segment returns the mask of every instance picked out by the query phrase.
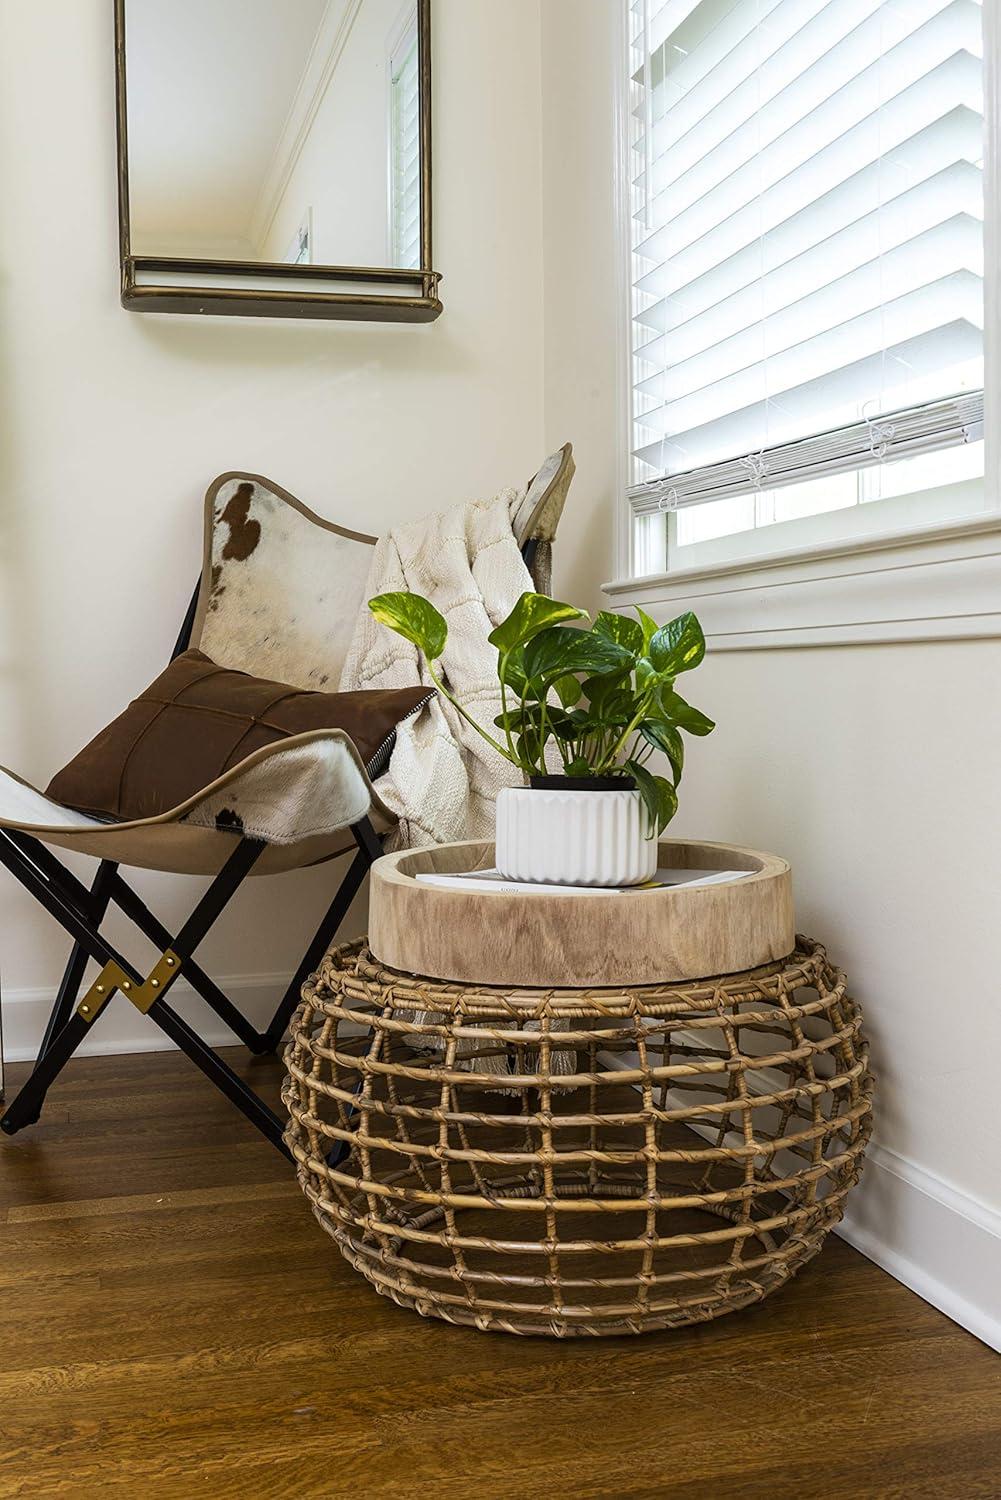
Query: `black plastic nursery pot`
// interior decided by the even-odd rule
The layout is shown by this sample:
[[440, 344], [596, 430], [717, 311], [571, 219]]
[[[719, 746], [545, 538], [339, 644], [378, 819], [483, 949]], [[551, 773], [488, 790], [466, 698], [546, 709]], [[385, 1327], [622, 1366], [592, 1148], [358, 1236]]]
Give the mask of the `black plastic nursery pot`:
[[589, 777], [578, 777], [554, 774], [531, 776], [529, 781], [530, 789], [537, 789], [604, 792], [609, 791], [626, 791], [635, 790], [635, 783], [632, 777], [603, 776]]

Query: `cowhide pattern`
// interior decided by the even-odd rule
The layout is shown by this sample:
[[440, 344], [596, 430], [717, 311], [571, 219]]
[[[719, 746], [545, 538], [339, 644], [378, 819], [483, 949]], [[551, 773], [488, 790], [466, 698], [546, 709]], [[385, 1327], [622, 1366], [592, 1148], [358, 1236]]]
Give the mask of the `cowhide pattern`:
[[359, 820], [371, 807], [370, 789], [344, 737], [332, 736], [290, 746], [279, 746], [224, 787], [201, 801], [181, 820], [202, 827], [242, 833], [270, 844], [291, 845], [318, 835], [334, 833]]
[[359, 610], [364, 606], [365, 583], [372, 557], [372, 544], [318, 524], [262, 482], [237, 477], [223, 484], [214, 497], [209, 595], [198, 647], [219, 664], [306, 689], [335, 691]]

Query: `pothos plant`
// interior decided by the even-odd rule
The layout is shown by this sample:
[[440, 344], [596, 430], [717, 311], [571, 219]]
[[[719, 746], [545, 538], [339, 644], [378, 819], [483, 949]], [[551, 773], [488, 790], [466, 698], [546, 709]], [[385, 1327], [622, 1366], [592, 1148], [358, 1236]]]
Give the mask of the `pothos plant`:
[[[615, 778], [636, 786], [648, 811], [649, 837], [659, 834], [678, 810], [677, 786], [685, 763], [682, 730], [699, 737], [711, 733], [715, 723], [677, 693], [676, 677], [698, 666], [705, 653], [704, 635], [696, 615], [686, 612], [661, 627], [639, 608], [635, 619], [602, 611], [591, 622], [583, 610], [536, 593], [524, 593], [506, 619], [489, 634], [488, 641], [496, 647], [502, 711], [493, 721], [501, 739], [479, 724], [455, 698], [437, 665], [447, 644], [448, 626], [440, 612], [422, 596], [401, 592], [381, 594], [368, 602], [373, 616], [419, 648], [435, 688], [497, 753], [517, 767], [528, 780], [552, 774], [546, 751], [553, 743], [562, 764], [562, 774], [571, 779]], [[657, 750], [666, 755], [670, 778], [650, 770], [648, 763]]]

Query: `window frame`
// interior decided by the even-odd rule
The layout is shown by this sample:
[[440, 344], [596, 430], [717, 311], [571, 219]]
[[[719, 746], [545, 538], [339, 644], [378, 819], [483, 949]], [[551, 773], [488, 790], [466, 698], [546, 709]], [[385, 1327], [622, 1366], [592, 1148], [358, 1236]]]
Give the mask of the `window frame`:
[[[894, 501], [880, 500], [807, 518], [773, 524], [726, 538], [754, 537], [755, 544], [716, 549], [717, 557], [711, 557], [711, 544], [700, 544], [701, 558], [672, 566], [669, 524], [664, 528], [667, 546], [642, 542], [640, 525], [628, 498], [632, 441], [632, 260], [628, 70], [622, 61], [628, 57], [629, 0], [621, 0], [615, 8], [613, 39], [617, 59], [613, 108], [616, 218], [617, 388], [617, 508], [614, 581], [605, 587], [610, 593], [627, 593], [637, 580], [667, 584], [716, 575], [739, 577], [742, 572], [795, 562], [806, 564], [814, 557], [821, 568], [832, 555], [871, 555], [875, 572], [888, 548], [914, 540], [971, 536], [1001, 531], [1001, 394], [998, 377], [1001, 352], [1001, 278], [996, 269], [1001, 243], [1001, 141], [999, 137], [1001, 73], [1001, 18], [995, 5], [983, 5], [985, 149], [984, 412], [985, 443], [983, 489], [975, 510], [963, 517], [894, 525], [884, 508]], [[859, 521], [850, 537], [845, 536], [845, 523], [829, 524], [832, 517], [851, 515]], [[661, 551], [661, 566], [653, 566], [655, 547]], [[796, 582], [806, 581], [800, 566]]]

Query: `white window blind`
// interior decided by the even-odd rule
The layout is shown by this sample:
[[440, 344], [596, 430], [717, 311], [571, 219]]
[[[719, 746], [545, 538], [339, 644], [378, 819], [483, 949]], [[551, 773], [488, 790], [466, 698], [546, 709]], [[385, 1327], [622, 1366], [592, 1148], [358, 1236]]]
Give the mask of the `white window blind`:
[[972, 0], [632, 0], [630, 18], [633, 337], [631, 502], [637, 512], [681, 507], [905, 457], [982, 438], [983, 335], [982, 16]]
[[390, 58], [390, 201], [392, 266], [414, 270], [420, 267], [420, 134], [418, 40], [416, 12]]

